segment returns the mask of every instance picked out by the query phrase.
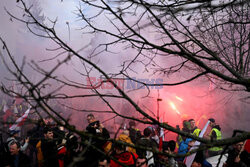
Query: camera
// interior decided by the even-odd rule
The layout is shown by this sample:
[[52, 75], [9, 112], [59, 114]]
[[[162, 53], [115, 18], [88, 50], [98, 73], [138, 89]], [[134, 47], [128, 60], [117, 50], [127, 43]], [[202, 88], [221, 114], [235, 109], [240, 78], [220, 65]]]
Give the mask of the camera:
[[180, 130], [180, 126], [178, 125], [176, 125], [176, 129]]
[[95, 125], [98, 129], [100, 126], [100, 122], [98, 121], [96, 121]]

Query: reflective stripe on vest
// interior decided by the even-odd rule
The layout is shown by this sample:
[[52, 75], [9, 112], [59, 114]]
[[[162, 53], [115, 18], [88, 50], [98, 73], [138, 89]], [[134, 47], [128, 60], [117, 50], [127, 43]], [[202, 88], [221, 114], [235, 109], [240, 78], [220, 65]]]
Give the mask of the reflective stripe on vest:
[[197, 130], [196, 128], [192, 134], [193, 135], [197, 136], [198, 138], [199, 136], [199, 135], [201, 131], [201, 130], [197, 128]]
[[[212, 132], [215, 131], [216, 135], [216, 140], [221, 140], [222, 139], [221, 132], [222, 131], [217, 130], [219, 129], [213, 128], [210, 133], [209, 136], [212, 136]], [[213, 147], [208, 150], [212, 151], [218, 151], [222, 150], [222, 147]]]

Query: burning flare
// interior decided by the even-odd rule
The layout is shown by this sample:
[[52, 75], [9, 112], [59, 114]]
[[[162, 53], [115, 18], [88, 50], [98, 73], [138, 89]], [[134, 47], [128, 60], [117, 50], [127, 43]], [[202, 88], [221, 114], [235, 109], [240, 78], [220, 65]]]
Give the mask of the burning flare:
[[174, 103], [170, 101], [169, 103], [171, 107], [177, 114], [181, 115], [181, 114], [176, 107]]
[[182, 103], [183, 101], [183, 99], [177, 96], [175, 96], [177, 100], [181, 101]]

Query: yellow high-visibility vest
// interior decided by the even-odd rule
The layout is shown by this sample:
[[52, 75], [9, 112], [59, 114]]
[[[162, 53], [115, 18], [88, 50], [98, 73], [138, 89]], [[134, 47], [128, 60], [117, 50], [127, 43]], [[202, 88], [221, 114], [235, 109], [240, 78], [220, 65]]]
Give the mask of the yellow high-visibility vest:
[[[216, 135], [216, 140], [221, 140], [222, 139], [221, 132], [222, 131], [217, 130], [219, 129], [213, 128], [210, 133], [209, 136], [211, 137], [212, 136], [212, 132], [215, 131]], [[222, 147], [213, 147], [208, 150], [212, 151], [221, 151], [222, 149]]]
[[199, 135], [201, 131], [201, 130], [197, 128], [197, 130], [196, 128], [192, 134], [193, 135], [199, 137]]

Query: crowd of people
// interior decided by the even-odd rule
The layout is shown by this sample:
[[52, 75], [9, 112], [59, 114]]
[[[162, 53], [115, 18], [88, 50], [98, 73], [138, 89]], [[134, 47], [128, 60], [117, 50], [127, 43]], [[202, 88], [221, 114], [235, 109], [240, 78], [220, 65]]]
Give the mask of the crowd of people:
[[[1, 132], [0, 159], [0, 167], [62, 167], [67, 166], [86, 167], [91, 166], [96, 167], [119, 167], [123, 165], [137, 167], [178, 167], [185, 166], [187, 159], [185, 155], [189, 152], [192, 147], [195, 147], [195, 140], [185, 136], [178, 135], [177, 140], [163, 141], [160, 134], [162, 129], [156, 125], [148, 125], [142, 130], [136, 129], [136, 122], [132, 120], [128, 120], [129, 128], [122, 127], [118, 130], [114, 137], [110, 138], [110, 133], [98, 119], [92, 114], [88, 114], [86, 118], [88, 125], [84, 131], [76, 133], [74, 126], [69, 130], [60, 125], [56, 124], [54, 120], [48, 117], [38, 120], [34, 127], [22, 131], [23, 127], [9, 130], [4, 123], [3, 119], [6, 114], [1, 114], [1, 129], [7, 128], [7, 138], [3, 137]], [[231, 146], [223, 153], [227, 153], [227, 159], [223, 166], [226, 167], [246, 167], [250, 166], [249, 150], [245, 149], [248, 142], [242, 141]], [[198, 151], [192, 163], [192, 167], [212, 167], [206, 158], [222, 154], [223, 148], [215, 146], [206, 150]], [[222, 139], [221, 127], [216, 122], [214, 118], [209, 118], [209, 125], [211, 128], [210, 132], [202, 137], [214, 141]], [[198, 137], [203, 129], [197, 127], [194, 119], [183, 120], [183, 126], [181, 130]], [[3, 113], [3, 106], [0, 110]]]

